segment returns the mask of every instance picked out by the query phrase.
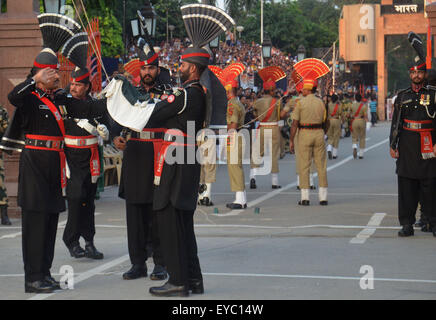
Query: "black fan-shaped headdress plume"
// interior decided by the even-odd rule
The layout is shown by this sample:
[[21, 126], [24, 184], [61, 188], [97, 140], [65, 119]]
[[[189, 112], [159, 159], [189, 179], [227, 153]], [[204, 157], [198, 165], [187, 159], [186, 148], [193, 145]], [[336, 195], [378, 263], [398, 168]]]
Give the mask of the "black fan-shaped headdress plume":
[[88, 34], [85, 32], [75, 34], [75, 35], [68, 40], [65, 44], [62, 50], [62, 54], [79, 68], [84, 69], [87, 67], [88, 43]]
[[221, 32], [225, 32], [234, 26], [235, 24], [234, 20], [225, 12], [217, 7], [201, 4], [189, 4], [181, 7], [182, 15], [188, 35], [194, 47], [203, 47], [218, 36]]
[[49, 13], [45, 13], [38, 16], [39, 25], [42, 35], [45, 48], [49, 48], [56, 52], [64, 45], [67, 40], [68, 40], [77, 33], [78, 33], [81, 28], [79, 24], [69, 17], [58, 14]]
[[408, 39], [411, 45], [415, 50], [418, 56], [412, 61], [411, 66], [410, 64], [411, 69], [425, 70], [426, 68], [426, 55], [423, 48], [423, 44], [422, 40], [417, 34], [413, 32], [409, 32], [408, 37]]

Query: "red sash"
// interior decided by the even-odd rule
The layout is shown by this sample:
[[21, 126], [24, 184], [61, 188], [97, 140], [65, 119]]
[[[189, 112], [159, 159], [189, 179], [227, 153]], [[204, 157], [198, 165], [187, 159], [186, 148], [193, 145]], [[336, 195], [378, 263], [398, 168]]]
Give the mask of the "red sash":
[[[155, 180], [155, 185], [159, 185], [161, 175], [163, 166], [163, 162], [160, 168], [159, 165], [159, 157], [161, 150], [163, 147], [164, 140], [159, 138], [160, 139], [147, 139], [135, 138], [131, 138], [128, 140], [136, 141], [151, 142], [153, 143], [154, 155], [154, 168]], [[149, 128], [141, 130], [144, 132], [166, 132], [167, 129], [163, 128], [161, 128], [147, 129]], [[165, 152], [166, 154], [166, 149]]]
[[[86, 145], [86, 140], [89, 139], [97, 138], [98, 137], [92, 135], [88, 136], [72, 136], [66, 135], [65, 138], [74, 139], [79, 141], [78, 145], [70, 144], [65, 143], [67, 147], [81, 149], [90, 149], [91, 151], [90, 164], [90, 168], [92, 183], [96, 183], [98, 178], [100, 175], [100, 158], [98, 150], [98, 142], [90, 145]], [[83, 141], [83, 143], [79, 142]]]
[[274, 98], [273, 98], [270, 105], [268, 112], [265, 117], [262, 121], [263, 122], [268, 122], [268, 121], [270, 118], [274, 110], [276, 101], [278, 100]]
[[[432, 138], [431, 132], [434, 131], [434, 128], [416, 129], [409, 128], [405, 126], [403, 127], [405, 130], [417, 132], [420, 134], [421, 146], [421, 150], [422, 156], [424, 160], [427, 159], [435, 158], [435, 154], [434, 154]], [[415, 124], [419, 125], [424, 124], [433, 124], [432, 120], [417, 121], [413, 121], [405, 119], [404, 121], [409, 124]]]
[[336, 114], [338, 110], [339, 105], [338, 102], [335, 106], [335, 107], [332, 114], [331, 113], [331, 117], [334, 117]]
[[[160, 183], [161, 177], [166, 156], [168, 149], [171, 145], [174, 146], [195, 146], [195, 144], [190, 144], [180, 143], [173, 141], [166, 141], [165, 139], [161, 141], [160, 148], [156, 156], [156, 147], [155, 150], [155, 154], [154, 177], [154, 185], [158, 186]], [[186, 134], [178, 130], [172, 129], [167, 129], [164, 134], [169, 134], [175, 136], [179, 136], [188, 137]]]
[[352, 125], [355, 119], [356, 119], [360, 112], [364, 104], [362, 103], [361, 103], [358, 108], [351, 121], [350, 126], [350, 131], [354, 130], [352, 129]]
[[[43, 136], [34, 136], [34, 139], [45, 140], [59, 140], [56, 138], [61, 138], [62, 141], [65, 134], [65, 128], [63, 120], [58, 110], [51, 100], [46, 97], [40, 97], [38, 93], [32, 92], [33, 96], [34, 95], [47, 106], [55, 118], [58, 124], [60, 130], [62, 134], [62, 137], [51, 137]], [[41, 150], [45, 150], [58, 151], [60, 157], [61, 179], [61, 183], [62, 193], [65, 194], [67, 181], [66, 178], [66, 161], [65, 154], [63, 149], [55, 149], [41, 148]], [[38, 147], [25, 146], [34, 149], [38, 149]]]

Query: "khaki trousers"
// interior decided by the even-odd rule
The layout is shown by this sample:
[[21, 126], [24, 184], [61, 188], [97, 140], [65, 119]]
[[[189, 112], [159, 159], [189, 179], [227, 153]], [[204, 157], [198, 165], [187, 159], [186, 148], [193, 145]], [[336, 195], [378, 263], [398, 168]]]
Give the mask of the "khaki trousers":
[[300, 184], [301, 189], [310, 189], [310, 180], [309, 176], [310, 172], [310, 167], [313, 159], [318, 173], [319, 188], [328, 188], [327, 175], [327, 161], [324, 137], [324, 130], [313, 130], [303, 129], [299, 131], [298, 141], [299, 147], [299, 151], [297, 156], [299, 162]]
[[227, 147], [227, 164], [230, 183], [231, 190], [232, 192], [245, 191], [245, 183], [243, 167], [242, 163], [243, 155], [243, 148], [242, 137], [238, 137], [238, 143], [231, 141]]
[[329, 129], [327, 133], [328, 139], [328, 144], [333, 146], [333, 148], [338, 149], [341, 133], [341, 120], [332, 118], [329, 120], [330, 126], [329, 124]]
[[363, 119], [355, 119], [352, 124], [352, 143], [356, 145], [359, 141], [359, 148], [361, 149], [365, 149], [366, 143], [366, 121]]

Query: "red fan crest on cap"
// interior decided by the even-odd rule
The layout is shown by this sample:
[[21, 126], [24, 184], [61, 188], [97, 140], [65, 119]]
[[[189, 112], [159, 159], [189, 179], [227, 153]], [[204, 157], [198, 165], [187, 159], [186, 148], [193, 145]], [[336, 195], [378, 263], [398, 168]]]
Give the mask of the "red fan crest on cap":
[[220, 77], [223, 71], [224, 70], [219, 67], [214, 65], [209, 65], [208, 67], [215, 75], [219, 80], [220, 78]]
[[231, 84], [233, 86], [237, 83], [235, 80], [245, 69], [246, 68], [244, 64], [240, 63], [233, 63], [225, 68], [222, 73], [220, 77], [220, 79], [224, 86]]
[[124, 65], [124, 70], [130, 74], [135, 78], [139, 76], [141, 67], [144, 64], [137, 58], [135, 59], [133, 59]]
[[271, 81], [276, 82], [286, 77], [285, 73], [280, 67], [276, 66], [270, 66], [262, 69], [258, 72], [259, 75], [261, 79], [265, 82]]
[[329, 68], [322, 60], [314, 58], [308, 58], [298, 62], [294, 65], [294, 70], [304, 79], [312, 79], [314, 80], [319, 78], [327, 74], [330, 70]]

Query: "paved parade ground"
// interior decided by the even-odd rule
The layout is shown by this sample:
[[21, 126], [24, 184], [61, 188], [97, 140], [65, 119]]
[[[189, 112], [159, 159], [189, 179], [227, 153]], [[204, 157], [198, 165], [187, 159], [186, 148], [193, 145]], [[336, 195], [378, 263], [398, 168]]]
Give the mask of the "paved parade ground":
[[[318, 204], [317, 192], [312, 191], [310, 207], [298, 207], [299, 193], [296, 189], [295, 160], [293, 155], [288, 154], [280, 162], [280, 181], [282, 189], [272, 191], [270, 176], [258, 177], [256, 190], [247, 190], [248, 206], [246, 210], [229, 212], [224, 205], [233, 201], [234, 195], [230, 190], [226, 165], [220, 165], [217, 172], [217, 181], [213, 186], [212, 195], [214, 207], [197, 207], [195, 222], [200, 262], [204, 276], [205, 294], [192, 296], [184, 300], [275, 300], [300, 299], [436, 299], [436, 240], [431, 233], [424, 233], [415, 228], [415, 237], [399, 238], [397, 234], [399, 227], [397, 216], [397, 189], [394, 162], [389, 156], [388, 141], [389, 123], [381, 123], [369, 131], [367, 138], [367, 150], [362, 161], [352, 159], [351, 137], [341, 139], [338, 159], [328, 161], [329, 205], [325, 207]], [[96, 203], [96, 247], [105, 254], [104, 260], [72, 259], [61, 238], [66, 221], [66, 212], [60, 215], [55, 255], [52, 272], [57, 280], [67, 271], [74, 271], [74, 289], [60, 291], [47, 295], [25, 294], [21, 245], [20, 220], [12, 219], [13, 227], [0, 227], [0, 299], [111, 299], [132, 300], [137, 299], [156, 300], [148, 292], [149, 287], [163, 284], [142, 278], [128, 281], [122, 279], [122, 273], [130, 268], [127, 247], [125, 203], [117, 197], [118, 187], [108, 187]], [[246, 183], [249, 179], [249, 166], [245, 166]], [[149, 273], [154, 266], [149, 258]]]

